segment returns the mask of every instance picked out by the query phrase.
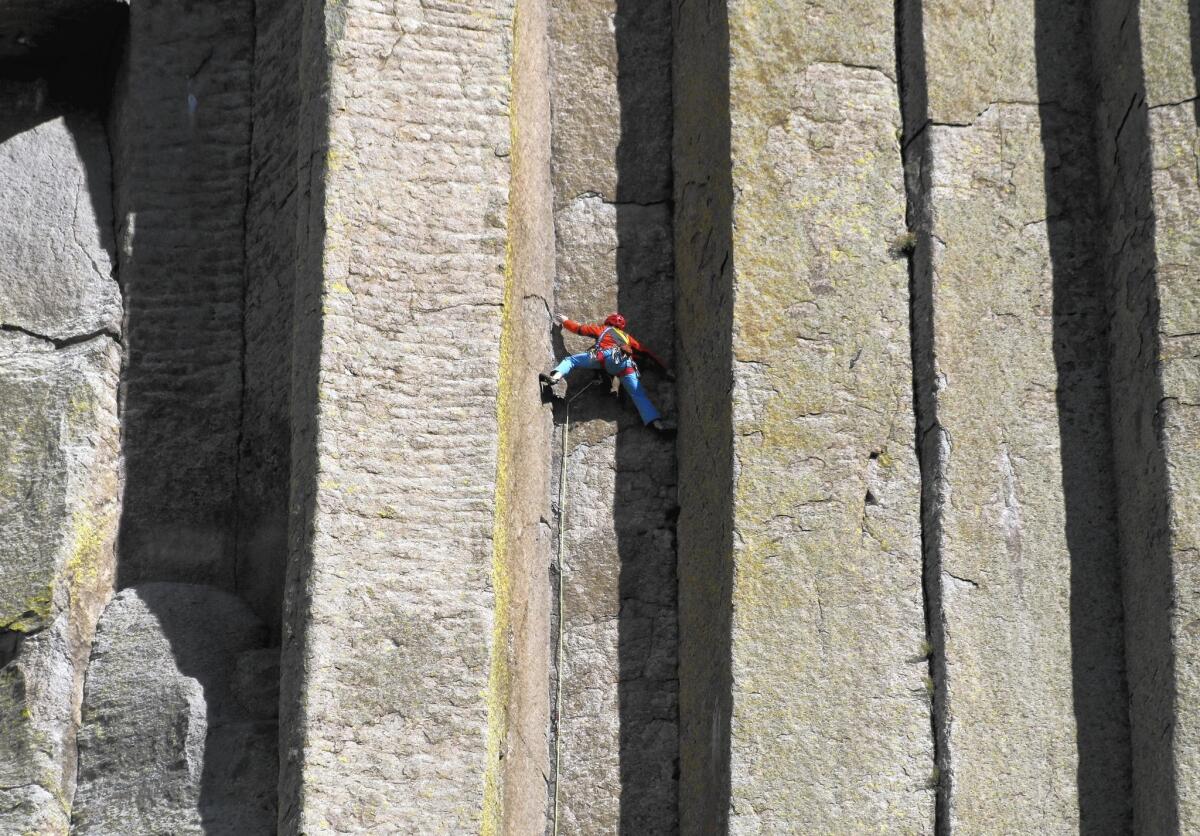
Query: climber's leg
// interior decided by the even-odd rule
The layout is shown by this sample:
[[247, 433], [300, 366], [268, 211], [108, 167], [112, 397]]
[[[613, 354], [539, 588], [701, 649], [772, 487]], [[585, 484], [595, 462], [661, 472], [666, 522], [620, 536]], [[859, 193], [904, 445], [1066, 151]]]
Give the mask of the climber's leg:
[[564, 358], [555, 369], [553, 373], [559, 377], [564, 377], [575, 368], [594, 369], [600, 368], [601, 364], [595, 360], [591, 353], [585, 352], [579, 354], [571, 355]]
[[561, 380], [571, 371], [575, 368], [596, 369], [602, 366], [587, 352], [565, 357], [551, 373], [540, 373], [539, 377], [544, 384], [552, 386]]
[[624, 374], [620, 377], [622, 384], [630, 396], [637, 409], [644, 424], [648, 425], [662, 417], [650, 400], [645, 390], [640, 383], [640, 376], [636, 371]]

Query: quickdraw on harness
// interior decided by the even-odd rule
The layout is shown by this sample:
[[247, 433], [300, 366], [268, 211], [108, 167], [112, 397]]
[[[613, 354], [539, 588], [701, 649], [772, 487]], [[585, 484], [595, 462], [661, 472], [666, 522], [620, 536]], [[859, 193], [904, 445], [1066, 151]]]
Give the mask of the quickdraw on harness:
[[[636, 374], [638, 369], [632, 355], [632, 349], [629, 337], [621, 330], [612, 326], [607, 326], [598, 336], [591, 350], [591, 354], [596, 361], [602, 363], [607, 370], [610, 365], [618, 370], [615, 372], [621, 376]], [[611, 337], [616, 344], [605, 348], [601, 347], [607, 335]]]

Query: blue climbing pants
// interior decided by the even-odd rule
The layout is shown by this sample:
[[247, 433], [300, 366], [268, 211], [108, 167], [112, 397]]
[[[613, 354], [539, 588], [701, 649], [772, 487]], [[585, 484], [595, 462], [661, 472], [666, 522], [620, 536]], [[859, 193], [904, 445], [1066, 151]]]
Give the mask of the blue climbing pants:
[[565, 357], [554, 370], [564, 377], [575, 368], [579, 368], [595, 370], [603, 368], [607, 373], [618, 377], [635, 405], [644, 424], [648, 424], [661, 417], [640, 383], [640, 375], [632, 361], [615, 349], [611, 349], [602, 353], [603, 360], [598, 359], [594, 352], [581, 353]]

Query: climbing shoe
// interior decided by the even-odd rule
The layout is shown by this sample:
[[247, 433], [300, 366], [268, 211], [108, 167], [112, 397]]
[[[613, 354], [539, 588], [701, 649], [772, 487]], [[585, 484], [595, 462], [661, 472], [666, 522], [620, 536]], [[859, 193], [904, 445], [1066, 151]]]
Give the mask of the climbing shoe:
[[656, 419], [646, 425], [661, 436], [668, 438], [673, 437], [676, 433], [676, 426], [672, 423], [665, 422], [661, 419]]

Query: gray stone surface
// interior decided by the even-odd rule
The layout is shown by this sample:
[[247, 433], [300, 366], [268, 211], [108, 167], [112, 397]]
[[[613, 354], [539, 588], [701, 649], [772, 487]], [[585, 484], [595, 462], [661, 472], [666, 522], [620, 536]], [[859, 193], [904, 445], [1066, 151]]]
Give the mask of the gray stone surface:
[[5, 188], [0, 191], [0, 216], [10, 219], [0, 230], [0, 247], [6, 255], [0, 265], [0, 323], [61, 341], [106, 330], [116, 335], [121, 330], [121, 294], [113, 275], [113, 234], [109, 151], [103, 127], [96, 116], [82, 111], [65, 114], [50, 100], [46, 85], [36, 82], [24, 84], [0, 82], [0, 98], [6, 103], [0, 118], [0, 170], [4, 171]]
[[542, 403], [541, 386], [533, 373], [543, 368], [552, 349], [547, 300], [551, 299], [555, 257], [550, 158], [550, 97], [546, 81], [549, 58], [547, 0], [519, 0], [515, 12], [512, 104], [509, 118], [514, 129], [510, 196], [509, 279], [505, 292], [500, 361], [502, 371], [498, 396], [498, 452], [495, 506], [493, 582], [498, 593], [491, 654], [488, 757], [492, 765], [485, 782], [483, 833], [538, 833], [547, 820], [549, 759], [549, 700], [551, 640], [551, 598], [547, 572], [554, 548], [550, 512], [551, 409]]
[[[285, 654], [284, 724], [299, 724], [286, 746], [282, 829], [315, 832], [472, 832], [494, 816], [483, 808], [489, 732], [490, 677], [498, 590], [493, 576], [500, 348], [509, 217], [512, 4], [477, 7], [403, 2], [387, 8], [353, 0], [307, 16], [303, 78], [308, 101], [300, 160], [317, 163], [300, 176], [313, 187], [311, 229], [303, 231], [297, 334], [314, 342], [296, 355], [296, 393], [314, 399], [297, 405], [294, 468], [296, 531]], [[329, 64], [328, 112], [322, 104], [321, 67]]]
[[72, 813], [72, 834], [148, 833], [266, 834], [274, 832], [276, 773], [275, 723], [259, 706], [247, 707], [246, 668], [255, 669], [267, 631], [244, 601], [210, 586], [154, 582], [121, 591], [106, 609], [98, 626], [87, 678], [79, 737], [79, 780]]
[[[681, 6], [676, 27], [678, 58], [699, 68], [695, 81], [677, 71], [677, 217], [682, 420], [680, 440], [681, 485], [688, 485], [679, 527], [681, 588], [681, 642], [684, 828], [696, 833], [728, 823], [730, 833], [933, 832], [933, 775], [921, 582], [918, 467], [913, 442], [907, 269], [887, 251], [904, 233], [904, 192], [899, 143], [892, 8], [870, 3], [815, 3], [798, 16], [785, 7], [729, 7], [729, 42], [705, 27], [726, 13], [718, 6]], [[723, 173], [723, 126], [702, 94], [706, 86], [719, 99], [723, 79], [729, 79], [731, 173]], [[732, 414], [690, 399], [725, 397], [732, 377]], [[687, 484], [707, 471], [730, 477], [728, 487]], [[686, 812], [693, 802], [708, 815]]]
[[118, 461], [117, 384], [120, 349], [107, 335], [60, 350], [42, 339], [0, 331], [0, 541], [3, 545], [4, 578], [0, 588], [0, 641], [11, 648], [0, 655], [0, 764], [0, 832], [64, 833], [75, 779], [75, 723], [92, 629], [110, 590], [114, 567], [113, 551], [120, 494], [120, 470]]
[[128, 359], [124, 372], [124, 448], [128, 478], [122, 521], [120, 579], [122, 586], [153, 579], [209, 583], [233, 590], [236, 580], [238, 445], [243, 409], [245, 262], [252, 103], [253, 5], [240, 0], [194, 3], [167, 1], [131, 5], [127, 56], [117, 80], [112, 121], [120, 275], [126, 298]]
[[1195, 161], [1198, 143], [1194, 104], [1196, 89], [1187, 3], [1166, 0], [1137, 4], [1121, 0], [1105, 0], [1094, 9], [1096, 55], [1110, 58], [1097, 64], [1101, 94], [1097, 133], [1107, 203], [1106, 272], [1111, 328], [1111, 370], [1133, 760], [1133, 816], [1135, 832], [1188, 832], [1200, 825], [1200, 786], [1196, 778], [1200, 757], [1195, 712], [1198, 696], [1194, 604], [1197, 588], [1195, 573], [1200, 422], [1196, 332], [1200, 330], [1200, 295], [1194, 273], [1200, 246], [1193, 223], [1200, 197]]
[[[628, 398], [614, 398], [604, 381], [573, 402], [567, 466], [564, 560], [564, 658], [559, 670], [562, 714], [559, 728], [560, 832], [581, 834], [621, 832], [672, 833], [678, 829], [677, 768], [676, 580], [673, 522], [676, 503], [673, 444], [646, 431]], [[627, 316], [630, 332], [665, 358], [671, 358], [673, 343], [673, 261], [670, 206], [671, 168], [670, 6], [665, 2], [633, 4], [588, 0], [563, 0], [552, 4], [552, 167], [554, 178], [556, 253], [555, 309], [575, 319], [597, 323], [615, 309]], [[673, 387], [650, 361], [642, 364], [643, 380], [654, 403], [665, 415], [674, 415]], [[585, 350], [593, 340], [564, 332], [555, 342], [559, 354]], [[576, 372], [565, 394], [571, 397], [594, 378], [590, 372]], [[562, 404], [555, 408], [559, 433], [565, 416]]]
[[[1083, 3], [1045, 4], [1026, 2], [993, 7], [924, 3], [923, 43], [909, 43], [908, 61], [923, 60], [922, 78], [908, 65], [909, 80], [926, 86], [928, 111], [909, 115], [910, 130], [932, 119], [909, 153], [922, 171], [914, 196], [920, 218], [914, 281], [924, 331], [918, 335], [918, 394], [927, 483], [927, 568], [937, 660], [942, 826], [962, 831], [1125, 832], [1129, 827], [1129, 759], [1106, 346], [1106, 318], [1095, 251], [1099, 219], [1095, 148], [1090, 141], [1092, 112], [1088, 7]], [[963, 55], [969, 50], [979, 56], [967, 69]]]
[[238, 449], [236, 575], [238, 589], [277, 637], [282, 613], [283, 580], [287, 555], [287, 495], [290, 472], [290, 414], [293, 292], [296, 278], [297, 182], [299, 22], [303, 4], [284, 0], [260, 0], [255, 8], [253, 123], [245, 239], [246, 252], [243, 336], [244, 346], [240, 445]]

